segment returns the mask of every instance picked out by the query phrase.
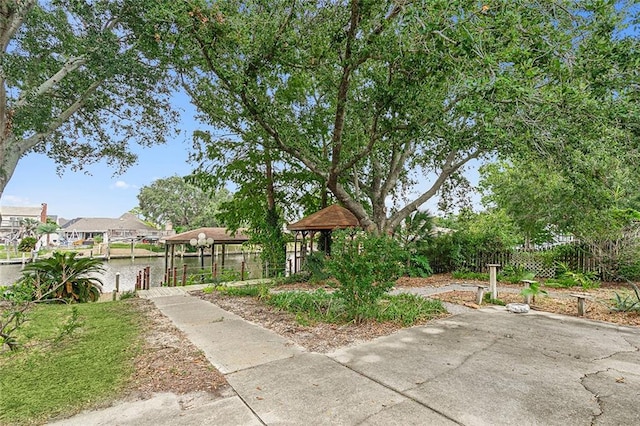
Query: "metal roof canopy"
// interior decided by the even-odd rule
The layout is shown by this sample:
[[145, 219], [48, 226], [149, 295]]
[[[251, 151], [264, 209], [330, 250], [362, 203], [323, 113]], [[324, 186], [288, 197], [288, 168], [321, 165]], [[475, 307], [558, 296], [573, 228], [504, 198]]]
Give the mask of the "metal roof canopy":
[[236, 231], [234, 234], [230, 234], [226, 228], [218, 227], [204, 227], [171, 236], [164, 239], [165, 243], [169, 245], [176, 244], [189, 244], [190, 239], [197, 239], [200, 233], [204, 233], [207, 238], [214, 238], [214, 244], [218, 243], [223, 244], [240, 244], [249, 241], [249, 237], [241, 230]]
[[[198, 235], [201, 233], [205, 234], [205, 238], [213, 238], [213, 243], [211, 247], [213, 257], [216, 243], [222, 246], [222, 260], [224, 268], [225, 245], [230, 244], [242, 244], [249, 241], [250, 237], [245, 234], [242, 229], [238, 230], [234, 234], [229, 233], [228, 228], [216, 227], [204, 227], [188, 231], [168, 237], [163, 240], [165, 244], [165, 260], [164, 265], [165, 274], [169, 270], [174, 270], [175, 246], [181, 244], [190, 244], [190, 240], [194, 239], [198, 239]], [[165, 278], [164, 282], [168, 282], [168, 278]]]

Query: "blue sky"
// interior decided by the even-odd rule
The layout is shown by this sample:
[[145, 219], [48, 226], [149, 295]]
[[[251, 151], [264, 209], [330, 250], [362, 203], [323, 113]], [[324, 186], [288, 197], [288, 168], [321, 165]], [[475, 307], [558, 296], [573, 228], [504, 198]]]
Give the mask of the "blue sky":
[[[185, 94], [175, 94], [173, 105], [182, 110], [179, 126], [181, 133], [175, 139], [164, 144], [146, 148], [135, 145], [130, 148], [138, 154], [138, 163], [127, 170], [124, 174], [114, 176], [114, 169], [103, 163], [91, 164], [85, 172], [73, 172], [67, 169], [60, 177], [56, 172], [56, 164], [43, 154], [30, 154], [21, 159], [14, 174], [0, 199], [0, 206], [38, 207], [45, 202], [48, 207], [48, 214], [69, 220], [78, 217], [116, 218], [136, 207], [138, 203], [137, 196], [141, 188], [149, 185], [155, 180], [175, 175], [183, 176], [192, 172], [192, 167], [187, 161], [192, 145], [191, 137], [194, 130], [211, 127], [202, 124], [196, 120], [196, 111]], [[437, 201], [434, 198], [421, 207], [433, 213], [437, 212]], [[425, 176], [424, 185], [418, 185], [419, 189], [433, 180], [436, 176]], [[478, 178], [477, 171], [468, 174], [475, 185]]]
[[144, 149], [136, 145], [131, 149], [138, 154], [138, 163], [127, 170], [124, 174], [114, 176], [114, 170], [103, 163], [92, 164], [87, 170], [90, 174], [66, 170], [61, 176], [57, 176], [55, 163], [43, 154], [29, 154], [20, 160], [16, 169], [0, 200], [0, 206], [39, 207], [43, 202], [48, 204], [48, 214], [68, 219], [79, 217], [101, 217], [116, 218], [138, 205], [137, 196], [141, 187], [151, 184], [154, 180], [175, 175], [187, 175], [193, 168], [187, 163], [188, 153], [191, 147], [191, 134], [199, 125], [195, 118], [195, 110], [183, 95], [175, 95], [178, 106], [184, 110], [181, 116], [180, 135], [166, 144]]

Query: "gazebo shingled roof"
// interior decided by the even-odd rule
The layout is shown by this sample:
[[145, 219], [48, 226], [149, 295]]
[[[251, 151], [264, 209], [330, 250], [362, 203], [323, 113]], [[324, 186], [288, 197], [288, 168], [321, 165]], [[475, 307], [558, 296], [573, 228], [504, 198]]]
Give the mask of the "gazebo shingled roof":
[[359, 222], [355, 215], [345, 208], [338, 205], [334, 204], [308, 216], [295, 223], [287, 225], [287, 228], [292, 231], [320, 231], [349, 228], [359, 226]]
[[188, 231], [165, 238], [166, 244], [189, 244], [190, 239], [196, 239], [200, 233], [204, 233], [207, 238], [213, 238], [215, 244], [241, 244], [249, 240], [249, 238], [241, 229], [232, 234], [228, 233], [227, 228], [219, 227], [204, 227], [189, 231]]

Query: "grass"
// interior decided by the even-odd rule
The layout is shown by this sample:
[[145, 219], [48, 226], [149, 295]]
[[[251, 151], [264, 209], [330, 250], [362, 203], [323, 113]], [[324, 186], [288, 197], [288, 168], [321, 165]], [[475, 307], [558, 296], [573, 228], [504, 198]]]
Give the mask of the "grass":
[[[70, 415], [114, 398], [126, 383], [133, 370], [132, 361], [138, 348], [139, 327], [135, 324], [139, 316], [134, 305], [124, 302], [65, 305], [41, 305], [29, 313], [30, 319], [23, 327], [17, 337], [22, 344], [21, 350], [0, 353], [0, 424], [39, 424], [51, 418]], [[73, 325], [73, 312], [77, 309], [77, 319]]]

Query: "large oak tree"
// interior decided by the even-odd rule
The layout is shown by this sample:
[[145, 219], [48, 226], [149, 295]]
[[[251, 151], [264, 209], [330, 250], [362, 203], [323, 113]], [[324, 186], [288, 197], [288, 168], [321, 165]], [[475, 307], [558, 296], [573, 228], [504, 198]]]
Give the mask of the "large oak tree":
[[156, 60], [149, 60], [142, 52], [144, 47], [132, 32], [138, 26], [141, 10], [147, 11], [157, 3], [137, 0], [54, 1], [40, 2], [33, 0], [1, 0], [0, 5], [0, 196], [4, 190], [22, 157], [32, 152], [45, 153], [55, 161], [60, 172], [67, 166], [79, 171], [94, 162], [103, 161], [120, 171], [136, 162], [136, 155], [130, 151], [130, 144], [135, 142], [145, 146], [165, 141], [172, 133], [174, 114], [170, 112], [169, 93], [166, 86], [166, 69]]
[[426, 1], [391, 0], [309, 1], [283, 0], [216, 1], [192, 0], [176, 4], [168, 26], [156, 21], [148, 36], [172, 52], [183, 84], [207, 121], [238, 140], [260, 133], [258, 141], [265, 152], [277, 152], [282, 165], [303, 166], [366, 226], [383, 232], [392, 229], [431, 198], [451, 187], [472, 159], [539, 155], [562, 158], [564, 148], [584, 149], [622, 137], [637, 143], [638, 59], [637, 34], [621, 31], [631, 22], [634, 2], [505, 0], [486, 3], [468, 0]]

